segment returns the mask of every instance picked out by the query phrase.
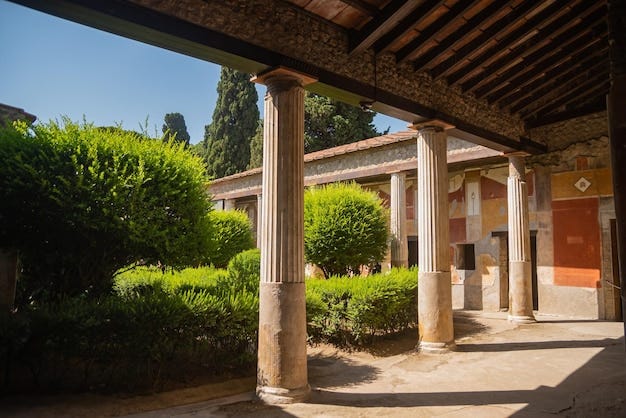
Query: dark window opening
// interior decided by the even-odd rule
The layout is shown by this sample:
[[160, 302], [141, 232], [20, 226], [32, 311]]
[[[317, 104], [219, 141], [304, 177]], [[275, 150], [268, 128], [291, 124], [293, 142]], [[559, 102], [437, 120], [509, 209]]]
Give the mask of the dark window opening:
[[475, 270], [475, 253], [474, 244], [457, 244], [457, 261], [456, 265], [458, 270]]

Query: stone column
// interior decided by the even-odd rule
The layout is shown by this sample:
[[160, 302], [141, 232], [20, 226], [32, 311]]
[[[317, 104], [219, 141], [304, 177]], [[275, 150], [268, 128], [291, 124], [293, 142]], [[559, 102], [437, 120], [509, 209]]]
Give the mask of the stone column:
[[261, 241], [262, 229], [262, 202], [263, 202], [262, 198], [262, 194], [258, 194], [257, 197], [257, 203], [256, 226], [256, 242], [257, 248], [261, 248], [261, 244], [262, 240]]
[[621, 292], [621, 299], [625, 336], [626, 334], [626, 114], [624, 110], [626, 106], [626, 32], [624, 28], [626, 24], [626, 0], [608, 0], [608, 7], [609, 47], [610, 63], [610, 87], [607, 99], [607, 105], [612, 173], [616, 222], [619, 272]]
[[391, 263], [392, 267], [408, 267], [408, 252], [406, 220], [406, 189], [405, 185], [406, 175], [403, 173], [393, 173], [391, 176], [391, 200], [390, 204], [391, 208], [391, 220], [390, 224], [391, 242]]
[[260, 285], [257, 395], [264, 401], [270, 403], [285, 403], [298, 402], [307, 398], [310, 392], [307, 375], [306, 310], [305, 306], [303, 209], [304, 203], [304, 92], [302, 80], [295, 75], [281, 70], [257, 76], [255, 80], [266, 85], [263, 160], [261, 227], [261, 281]]
[[509, 174], [507, 186], [508, 196], [508, 210], [509, 294], [509, 320], [518, 323], [527, 323], [534, 322], [532, 295], [532, 281], [530, 240], [527, 185], [525, 175], [524, 153], [513, 153], [507, 155], [509, 162]]
[[235, 208], [235, 199], [225, 199], [224, 202], [224, 210], [234, 210]]
[[414, 127], [418, 129], [417, 146], [418, 241], [419, 255], [418, 300], [419, 350], [423, 352], [438, 353], [447, 352], [455, 347], [454, 338], [452, 308], [449, 239], [447, 148], [447, 135], [441, 123], [433, 122]]

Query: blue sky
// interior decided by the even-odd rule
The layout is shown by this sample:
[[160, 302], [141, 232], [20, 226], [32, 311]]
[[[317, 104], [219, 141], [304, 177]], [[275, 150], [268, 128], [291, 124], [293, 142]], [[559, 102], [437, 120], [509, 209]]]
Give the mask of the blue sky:
[[[0, 0], [0, 103], [22, 108], [42, 121], [67, 116], [76, 121], [84, 119], [104, 127], [121, 123], [127, 129], [140, 130], [148, 117], [148, 133], [160, 132], [164, 115], [171, 112], [183, 113], [193, 143], [202, 140], [205, 125], [210, 123], [216, 99], [220, 67], [214, 64], [127, 39], [38, 12], [6, 1]], [[377, 114], [374, 122], [380, 131], [390, 127], [392, 132], [405, 129], [406, 122]], [[264, 86], [257, 86], [261, 116]]]

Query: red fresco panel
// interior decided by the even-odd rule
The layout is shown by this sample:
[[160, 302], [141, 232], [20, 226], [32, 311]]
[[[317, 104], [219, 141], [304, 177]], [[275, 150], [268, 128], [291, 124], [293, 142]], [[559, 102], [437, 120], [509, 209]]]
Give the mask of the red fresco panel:
[[462, 243], [466, 242], [466, 218], [455, 218], [449, 219], [450, 239], [450, 243]]
[[506, 185], [486, 177], [481, 177], [481, 198], [484, 200], [502, 198], [507, 198], [507, 187]]
[[598, 216], [598, 199], [594, 198], [557, 201], [552, 201], [553, 220], [554, 266], [555, 272], [554, 281], [555, 285], [585, 287], [595, 288], [600, 286], [601, 250], [601, 238]]

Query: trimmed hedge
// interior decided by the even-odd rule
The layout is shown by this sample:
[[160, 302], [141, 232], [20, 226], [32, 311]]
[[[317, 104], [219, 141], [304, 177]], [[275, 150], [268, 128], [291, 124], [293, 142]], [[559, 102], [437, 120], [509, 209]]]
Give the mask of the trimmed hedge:
[[207, 213], [211, 210], [206, 194], [206, 178], [202, 161], [185, 150], [184, 146], [150, 139], [116, 128], [97, 128], [88, 123], [77, 124], [65, 118], [61, 124], [53, 122], [25, 127], [0, 127], [0, 247], [18, 249], [23, 267], [22, 279], [18, 284], [18, 305], [84, 293], [100, 296], [109, 292], [113, 282], [113, 274], [119, 269], [139, 260], [179, 267], [196, 265], [203, 261], [211, 250]]
[[[162, 273], [159, 269], [143, 268], [118, 275], [114, 289], [115, 294], [95, 299], [80, 296], [40, 305], [31, 305], [15, 313], [0, 315], [0, 387], [13, 391], [28, 389], [34, 386], [66, 390], [159, 390], [164, 381], [187, 381], [195, 376], [229, 373], [253, 373], [256, 360], [258, 325], [258, 284], [260, 257], [259, 250], [250, 250], [233, 257], [228, 270], [204, 268]], [[326, 280], [308, 280], [306, 297], [309, 340], [313, 342], [328, 342], [339, 345], [367, 345], [374, 337], [396, 332], [415, 324], [417, 313], [417, 270], [395, 269], [388, 273], [362, 277], [337, 277]]]
[[394, 269], [387, 273], [381, 273], [365, 277], [334, 277], [327, 280], [311, 279], [307, 281], [307, 317], [309, 340], [314, 341], [323, 341], [341, 345], [363, 345], [371, 342], [375, 336], [397, 332], [417, 323], [417, 269]]
[[382, 261], [387, 250], [387, 214], [379, 197], [373, 192], [365, 190], [357, 183], [336, 183], [323, 186], [309, 188], [304, 193], [304, 251], [306, 261], [320, 266], [326, 278], [332, 276], [358, 274], [361, 265], [372, 266]]
[[[138, 272], [125, 273], [116, 281], [117, 294], [96, 299], [80, 297], [65, 298], [59, 301], [31, 307], [0, 317], [0, 367], [5, 368], [0, 375], [1, 386], [15, 390], [33, 385], [68, 390], [129, 390], [158, 389], [164, 380], [184, 380], [194, 376], [230, 372], [253, 372], [256, 356], [258, 317], [258, 295], [252, 292], [235, 291], [228, 285], [227, 272], [202, 269], [198, 272], [191, 269], [175, 274], [164, 273], [142, 269]], [[31, 383], [22, 381], [30, 370]]]
[[237, 210], [229, 210], [227, 211], [214, 211], [210, 213], [209, 217], [212, 233], [212, 250], [209, 262], [219, 268], [226, 268], [229, 262], [236, 254], [254, 247], [254, 242], [251, 223], [248, 217], [244, 212]]

